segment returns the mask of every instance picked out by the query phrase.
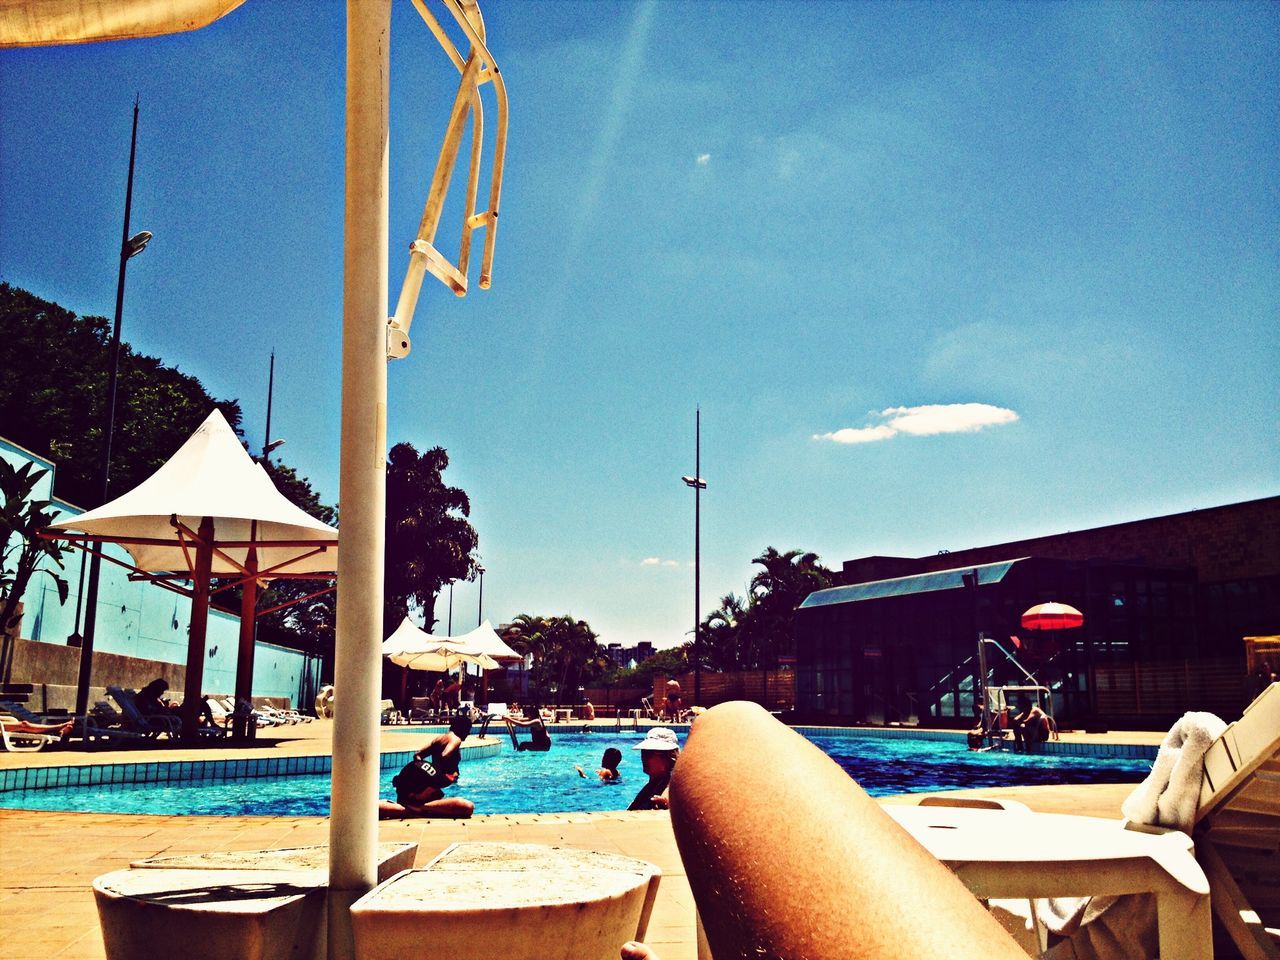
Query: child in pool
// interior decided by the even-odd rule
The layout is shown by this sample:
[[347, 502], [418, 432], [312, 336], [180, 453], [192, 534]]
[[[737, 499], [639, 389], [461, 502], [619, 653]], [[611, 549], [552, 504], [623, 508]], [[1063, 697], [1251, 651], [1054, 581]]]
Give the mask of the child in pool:
[[[618, 748], [610, 747], [605, 750], [601, 762], [601, 768], [597, 770], [597, 775], [602, 782], [607, 783], [620, 782], [621, 776], [618, 767], [622, 759], [622, 753]], [[585, 772], [581, 766], [574, 766], [581, 777], [586, 778]]]

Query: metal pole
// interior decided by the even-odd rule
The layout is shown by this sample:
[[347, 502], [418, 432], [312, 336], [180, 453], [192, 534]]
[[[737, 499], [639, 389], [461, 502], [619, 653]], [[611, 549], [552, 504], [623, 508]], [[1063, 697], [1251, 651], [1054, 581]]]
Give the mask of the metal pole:
[[449, 592], [448, 617], [447, 635], [452, 636], [452, 618], [453, 596], [454, 582], [452, 579], [449, 584], [450, 589]]
[[[120, 349], [122, 311], [127, 263], [130, 256], [127, 248], [130, 235], [130, 220], [139, 108], [139, 100], [135, 98], [122, 235], [119, 253], [118, 279], [112, 338], [110, 348], [111, 358], [107, 397], [104, 414], [102, 459], [100, 466], [100, 503], [107, 503], [115, 413]], [[101, 569], [101, 557], [99, 551], [104, 548], [100, 546], [94, 551], [90, 564], [83, 635], [81, 641], [75, 712], [80, 717], [87, 713], [89, 692], [92, 675], [92, 655], [95, 636]]]
[[274, 371], [274, 348], [270, 355], [269, 380], [264, 441], [262, 460], [265, 465], [269, 460], [271, 437], [271, 422], [273, 391]]
[[701, 667], [700, 644], [700, 493], [703, 485], [700, 468], [700, 408], [696, 408], [695, 419], [695, 512], [695, 613], [694, 636], [694, 705], [701, 705]]
[[343, 376], [341, 424], [340, 501], [343, 505], [339, 556], [335, 662], [335, 685], [340, 699], [334, 722], [329, 869], [328, 950], [332, 960], [355, 957], [349, 905], [375, 885], [379, 770], [379, 722], [380, 646], [383, 601], [387, 376], [388, 232], [388, 90], [390, 34], [390, 0], [347, 0], [347, 16], [344, 250]]
[[478, 567], [479, 581], [479, 590], [478, 613], [477, 626], [479, 627], [483, 621], [483, 581], [485, 570], [483, 567]]

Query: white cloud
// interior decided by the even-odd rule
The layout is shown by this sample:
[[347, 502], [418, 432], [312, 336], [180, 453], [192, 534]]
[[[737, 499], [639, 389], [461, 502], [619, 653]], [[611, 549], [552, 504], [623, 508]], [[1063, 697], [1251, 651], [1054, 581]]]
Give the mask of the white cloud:
[[975, 432], [987, 427], [1014, 422], [1020, 419], [1014, 410], [981, 403], [957, 403], [888, 408], [872, 416], [883, 419], [883, 423], [854, 428], [848, 427], [824, 434], [813, 434], [813, 439], [845, 444], [856, 444], [887, 440], [900, 433], [916, 436]]
[[696, 163], [700, 166], [705, 166], [710, 163], [712, 154], [708, 153], [702, 153], [697, 156]]
[[656, 566], [660, 564], [660, 558], [656, 557], [649, 557], [642, 560], [640, 564], [647, 566]]
[[673, 560], [667, 560], [663, 562], [663, 567], [676, 567], [679, 565], [677, 561]]

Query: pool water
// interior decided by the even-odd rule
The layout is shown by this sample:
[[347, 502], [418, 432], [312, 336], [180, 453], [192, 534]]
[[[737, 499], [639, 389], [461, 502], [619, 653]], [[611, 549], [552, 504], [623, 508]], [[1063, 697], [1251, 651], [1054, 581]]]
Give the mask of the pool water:
[[[446, 793], [473, 800], [477, 814], [570, 812], [624, 810], [645, 781], [638, 752], [631, 749], [643, 736], [630, 732], [558, 734], [553, 731], [553, 746], [547, 753], [516, 753], [505, 744], [500, 755], [462, 762], [459, 784]], [[1151, 768], [1146, 760], [968, 752], [962, 742], [811, 736], [812, 740], [874, 796], [955, 788], [1048, 784], [1138, 783]], [[0, 793], [0, 807], [133, 814], [265, 816], [326, 816], [329, 812], [329, 774], [219, 781], [81, 786]], [[623, 749], [622, 782], [603, 784], [594, 776], [604, 750], [611, 745]], [[382, 771], [380, 796], [394, 798], [391, 780], [397, 770]], [[580, 778], [574, 765], [581, 765], [588, 776]]]

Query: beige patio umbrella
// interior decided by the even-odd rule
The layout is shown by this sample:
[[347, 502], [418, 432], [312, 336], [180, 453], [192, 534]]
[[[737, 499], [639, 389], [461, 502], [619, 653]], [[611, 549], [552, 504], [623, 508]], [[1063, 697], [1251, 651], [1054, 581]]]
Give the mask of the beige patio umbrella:
[[141, 38], [194, 30], [207, 25], [239, 6], [244, 0], [24, 0], [0, 4], [0, 47], [83, 43], [107, 40]]
[[251, 697], [254, 625], [257, 587], [272, 579], [330, 579], [337, 570], [338, 531], [305, 513], [280, 494], [263, 468], [249, 457], [220, 411], [215, 409], [174, 455], [152, 475], [129, 492], [89, 512], [51, 524], [40, 535], [98, 551], [103, 543], [122, 544], [132, 560], [131, 564], [102, 553], [103, 558], [134, 571], [133, 579], [144, 579], [193, 598], [183, 707], [184, 733], [194, 737], [199, 715], [211, 579], [218, 578], [232, 581], [220, 590], [243, 586], [236, 697]]

